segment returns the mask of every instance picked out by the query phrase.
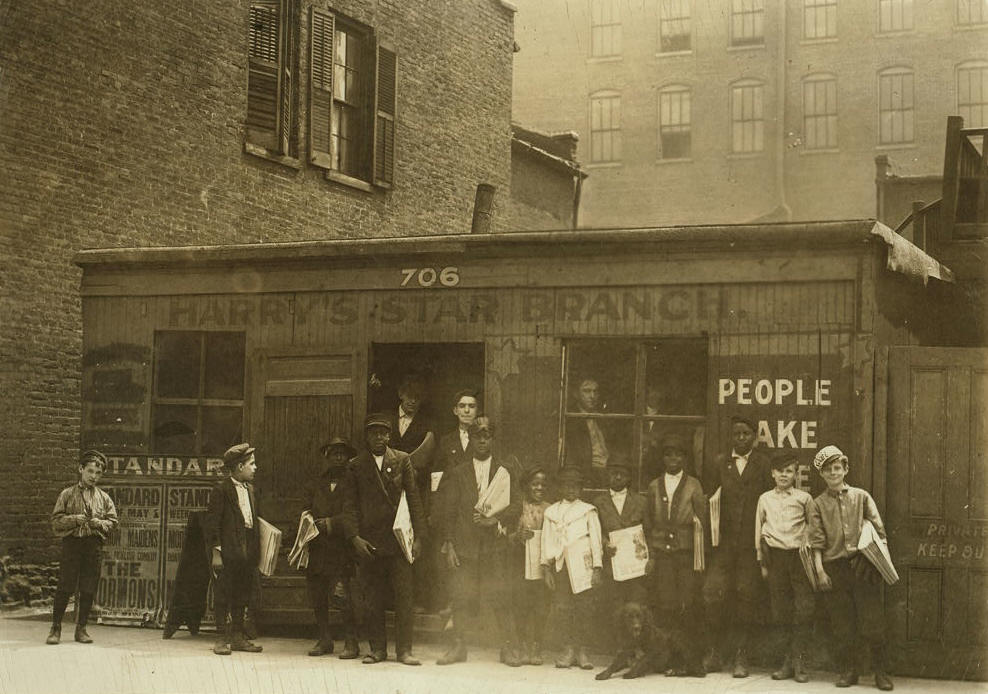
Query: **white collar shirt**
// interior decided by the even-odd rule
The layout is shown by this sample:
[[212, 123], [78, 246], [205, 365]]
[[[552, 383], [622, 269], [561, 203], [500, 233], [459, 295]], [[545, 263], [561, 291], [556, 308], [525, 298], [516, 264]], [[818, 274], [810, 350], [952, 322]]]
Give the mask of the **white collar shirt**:
[[491, 462], [491, 456], [483, 460], [473, 459], [473, 464], [478, 493], [482, 495], [489, 485]]
[[244, 519], [244, 524], [246, 528], [253, 528], [253, 517], [247, 484], [236, 480], [232, 480], [236, 491], [240, 510]]
[[739, 476], [742, 475], [748, 463], [748, 460], [750, 453], [742, 455], [736, 452], [732, 452], [732, 458], [737, 469]]
[[683, 470], [680, 470], [679, 473], [675, 474], [664, 473], [664, 485], [668, 501], [667, 506], [667, 517], [671, 517], [672, 503], [673, 496], [681, 482], [683, 475]]
[[380, 473], [382, 471], [384, 455], [378, 455], [372, 454], [377, 468]]
[[405, 412], [403, 408], [399, 407], [398, 427], [400, 435], [403, 437], [412, 422], [413, 416]]
[[619, 515], [623, 513], [623, 509], [628, 495], [628, 490], [626, 486], [625, 488], [619, 491], [610, 490], [610, 497]]
[[461, 446], [462, 450], [465, 451], [467, 450], [469, 442], [469, 434], [467, 430], [461, 428], [458, 429]]

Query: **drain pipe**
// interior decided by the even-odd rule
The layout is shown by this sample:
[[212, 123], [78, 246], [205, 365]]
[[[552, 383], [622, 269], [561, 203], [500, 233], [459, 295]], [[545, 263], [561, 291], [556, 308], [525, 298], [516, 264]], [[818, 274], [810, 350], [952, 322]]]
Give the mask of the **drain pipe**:
[[788, 2], [782, 2], [778, 4], [779, 10], [779, 29], [778, 33], [780, 44], [779, 54], [780, 58], [780, 65], [777, 75], [777, 126], [780, 130], [777, 139], [776, 184], [779, 206], [784, 212], [786, 221], [792, 221], [792, 211], [787, 201], [786, 180], [787, 129], [786, 114], [788, 63]]
[[477, 185], [471, 228], [470, 232], [474, 234], [483, 233], [490, 233], [492, 218], [492, 210], [497, 187], [483, 182]]

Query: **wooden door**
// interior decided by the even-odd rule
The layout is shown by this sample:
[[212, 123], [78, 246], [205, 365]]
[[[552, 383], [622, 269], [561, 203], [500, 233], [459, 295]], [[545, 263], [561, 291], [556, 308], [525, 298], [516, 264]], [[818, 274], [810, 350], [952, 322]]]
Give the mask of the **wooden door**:
[[893, 639], [898, 655], [896, 667], [901, 674], [983, 680], [988, 674], [984, 657], [988, 642], [988, 562], [984, 553], [988, 532], [988, 496], [985, 455], [988, 444], [985, 421], [988, 414], [988, 349], [902, 347], [890, 349], [889, 434], [887, 477], [887, 524], [892, 555], [902, 580], [886, 593]]

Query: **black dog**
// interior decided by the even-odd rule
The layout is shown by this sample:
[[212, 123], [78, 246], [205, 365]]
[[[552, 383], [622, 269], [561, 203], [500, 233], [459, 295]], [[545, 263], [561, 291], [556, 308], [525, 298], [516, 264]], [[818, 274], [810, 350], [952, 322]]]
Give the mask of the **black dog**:
[[651, 611], [637, 602], [630, 602], [622, 606], [616, 616], [623, 642], [611, 665], [596, 675], [596, 680], [606, 680], [616, 673], [626, 668], [628, 669], [622, 676], [627, 679], [637, 678], [652, 672], [663, 672], [668, 665], [670, 650], [669, 638], [654, 625]]

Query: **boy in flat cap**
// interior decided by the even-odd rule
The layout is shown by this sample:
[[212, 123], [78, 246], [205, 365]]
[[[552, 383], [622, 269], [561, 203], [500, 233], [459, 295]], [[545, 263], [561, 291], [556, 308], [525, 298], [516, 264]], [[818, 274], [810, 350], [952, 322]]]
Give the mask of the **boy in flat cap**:
[[753, 546], [755, 510], [760, 495], [774, 486], [770, 474], [768, 456], [755, 447], [757, 427], [753, 421], [744, 417], [736, 416], [731, 419], [732, 452], [718, 455], [703, 488], [712, 494], [721, 489], [720, 546], [713, 551], [703, 588], [703, 599], [708, 622], [707, 629], [712, 642], [704, 664], [708, 672], [720, 669], [720, 655], [717, 640], [733, 655], [733, 677], [748, 677], [747, 650], [755, 626], [761, 623], [767, 601], [755, 550]]
[[60, 492], [50, 518], [54, 536], [61, 538], [61, 554], [58, 585], [54, 599], [52, 626], [45, 643], [54, 645], [60, 642], [62, 620], [70, 597], [79, 589], [79, 601], [74, 639], [82, 643], [92, 643], [86, 628], [99, 578], [102, 546], [108, 535], [118, 524], [117, 513], [113, 502], [107, 493], [96, 486], [108, 462], [100, 451], [88, 450], [81, 455], [78, 467], [79, 481]]
[[211, 568], [215, 578], [214, 588], [229, 610], [230, 622], [226, 624], [226, 615], [217, 609], [217, 637], [213, 651], [218, 655], [229, 655], [231, 651], [260, 652], [262, 647], [250, 641], [244, 633], [244, 615], [252, 588], [259, 579], [258, 572], [259, 553], [258, 506], [252, 481], [256, 473], [255, 449], [247, 443], [240, 443], [229, 448], [223, 455], [224, 464], [229, 476], [213, 488], [204, 524], [204, 532], [207, 544], [211, 549]]
[[695, 517], [703, 524], [705, 537], [709, 518], [709, 508], [699, 480], [683, 471], [688, 462], [689, 448], [682, 437], [670, 434], [663, 437], [659, 446], [663, 468], [662, 474], [650, 482], [647, 495], [647, 513], [651, 520], [651, 532], [648, 537], [649, 549], [648, 575], [656, 620], [675, 634], [676, 651], [672, 663], [673, 674], [703, 677], [702, 654], [703, 645], [700, 600], [701, 573], [694, 568]]
[[427, 531], [411, 459], [407, 454], [388, 447], [392, 430], [392, 418], [386, 414], [377, 413], [366, 416], [364, 427], [366, 450], [353, 459], [345, 475], [343, 527], [344, 536], [356, 552], [361, 578], [365, 584], [368, 605], [365, 622], [369, 635], [370, 652], [362, 659], [365, 664], [379, 663], [387, 659], [387, 640], [385, 626], [385, 606], [388, 591], [393, 592], [396, 627], [396, 653], [398, 662], [408, 665], [422, 664], [412, 654], [413, 618], [413, 581], [412, 568], [394, 535], [393, 526], [401, 495], [405, 493], [414, 534], [412, 558], [420, 556], [422, 538]]
[[308, 508], [320, 533], [309, 543], [309, 557], [306, 573], [308, 595], [319, 632], [319, 640], [309, 652], [310, 657], [333, 653], [334, 645], [328, 615], [331, 594], [340, 611], [345, 643], [340, 659], [354, 659], [359, 655], [350, 585], [353, 573], [353, 550], [345, 540], [343, 529], [343, 480], [348, 462], [356, 454], [347, 439], [338, 436], [333, 438], [320, 449], [325, 461], [324, 471], [311, 485]]
[[[468, 614], [476, 614], [482, 600], [489, 603], [494, 615], [499, 639], [502, 643], [501, 661], [510, 666], [520, 666], [521, 661], [516, 649], [516, 635], [510, 605], [511, 586], [506, 575], [508, 546], [507, 529], [517, 517], [520, 507], [517, 490], [517, 462], [511, 456], [493, 455], [494, 427], [487, 416], [479, 416], [470, 424], [469, 431], [471, 460], [458, 465], [444, 475], [441, 485], [445, 517], [441, 527], [443, 542], [441, 551], [446, 560], [446, 569], [451, 577], [453, 641], [447, 652], [437, 660], [437, 664], [446, 665], [467, 660], [467, 649], [464, 639], [464, 623]], [[496, 473], [503, 468], [509, 476], [511, 484], [511, 506], [488, 518], [475, 510], [479, 498], [488, 488]]]
[[867, 491], [847, 484], [845, 480], [849, 470], [848, 459], [837, 446], [829, 445], [819, 449], [812, 462], [828, 488], [814, 499], [809, 518], [809, 539], [813, 552], [821, 589], [829, 592], [824, 601], [830, 617], [832, 635], [835, 646], [834, 655], [840, 674], [835, 686], [848, 687], [858, 683], [858, 658], [861, 646], [866, 644], [870, 647], [876, 687], [884, 691], [893, 690], [893, 683], [888, 670], [889, 662], [881, 577], [877, 570], [857, 549], [863, 522], [868, 519], [881, 539], [886, 537], [884, 526], [875, 501]]

